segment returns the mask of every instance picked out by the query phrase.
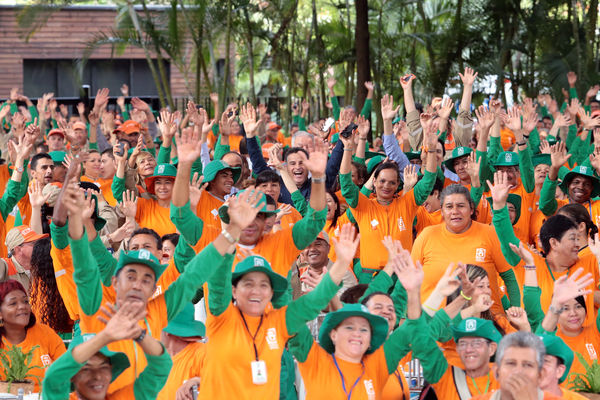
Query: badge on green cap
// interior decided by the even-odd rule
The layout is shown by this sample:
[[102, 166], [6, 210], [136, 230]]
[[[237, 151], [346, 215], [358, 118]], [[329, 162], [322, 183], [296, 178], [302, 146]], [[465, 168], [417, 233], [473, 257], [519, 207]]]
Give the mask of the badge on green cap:
[[477, 330], [477, 321], [474, 319], [467, 319], [465, 323], [465, 331], [468, 332], [472, 332]]

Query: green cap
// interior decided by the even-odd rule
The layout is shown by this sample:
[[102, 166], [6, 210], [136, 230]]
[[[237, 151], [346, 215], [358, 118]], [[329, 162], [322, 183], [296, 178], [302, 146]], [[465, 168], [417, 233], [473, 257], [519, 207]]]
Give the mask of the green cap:
[[594, 173], [594, 168], [583, 165], [580, 165], [575, 167], [570, 171], [566, 173], [559, 186], [564, 193], [568, 196], [568, 187], [571, 181], [578, 175], [585, 176], [591, 179], [593, 185], [593, 189], [591, 195], [592, 198], [600, 195], [600, 180]]
[[417, 159], [421, 157], [421, 151], [410, 151], [404, 153], [407, 157], [409, 161], [415, 159]]
[[543, 342], [546, 349], [546, 354], [554, 356], [562, 360], [566, 368], [564, 373], [559, 380], [559, 384], [565, 381], [568, 375], [574, 359], [574, 354], [570, 347], [566, 345], [564, 341], [560, 337], [553, 335], [546, 334], [542, 334], [538, 336]]
[[506, 151], [499, 154], [496, 161], [493, 166], [495, 167], [504, 166], [517, 166], [519, 165], [519, 161], [517, 153], [508, 151]]
[[[115, 352], [111, 351], [105, 346], [98, 351], [100, 353], [109, 359], [111, 366], [111, 383], [124, 371], [131, 365], [126, 354], [122, 352]], [[90, 334], [85, 334], [77, 336], [74, 336], [69, 347], [68, 351], [72, 351], [76, 347], [81, 344], [93, 338], [96, 334], [92, 333]], [[71, 383], [71, 391], [75, 390], [74, 386]]]
[[[262, 192], [260, 192], [261, 199], [259, 201], [259, 205], [261, 208], [259, 213], [264, 213], [270, 216], [278, 213], [278, 210], [267, 210], [267, 202], [266, 195]], [[221, 219], [225, 224], [229, 224], [228, 205], [224, 204], [219, 208], [218, 212]], [[241, 190], [237, 195], [242, 193], [246, 190]]]
[[400, 122], [401, 120], [402, 122], [402, 118], [400, 116], [396, 116], [392, 121], [392, 123], [393, 125]]
[[148, 250], [143, 249], [139, 250], [126, 252], [121, 250], [116, 268], [114, 273], [115, 277], [121, 269], [125, 266], [129, 264], [143, 264], [147, 266], [153, 270], [155, 274], [155, 278], [157, 281], [164, 271], [166, 269], [167, 265], [160, 264], [159, 260], [151, 253]]
[[[365, 159], [368, 160], [374, 157], [381, 156], [386, 157], [386, 154], [381, 152], [376, 152], [368, 150], [366, 150], [365, 153]], [[369, 145], [369, 144], [367, 141], [367, 149]]]
[[175, 179], [177, 173], [177, 169], [172, 165], [167, 163], [162, 163], [164, 164], [159, 164], [155, 167], [154, 172], [152, 176], [148, 177], [144, 180], [148, 193], [154, 194], [154, 186], [155, 180], [162, 177], [166, 177]]
[[369, 175], [373, 172], [373, 171], [385, 158], [386, 157], [381, 155], [377, 155], [374, 157], [369, 159], [367, 163], [367, 171]]
[[[513, 223], [513, 225], [517, 223], [520, 217], [521, 211], [521, 196], [520, 196], [516, 194], [510, 193], [507, 198], [507, 202], [512, 204], [515, 208], [516, 214], [515, 220]], [[489, 202], [490, 206], [493, 206], [493, 201], [492, 197], [487, 197], [487, 201]]]
[[458, 343], [458, 340], [463, 337], [479, 337], [487, 339], [494, 342], [499, 343], [502, 338], [501, 335], [490, 320], [475, 318], [468, 318], [463, 320], [457, 325], [452, 327], [453, 334], [455, 342]]
[[160, 135], [158, 135], [154, 138], [153, 143], [156, 144], [162, 144], [163, 140], [162, 141], [162, 136]]
[[335, 353], [335, 346], [331, 340], [330, 336], [330, 332], [348, 318], [353, 317], [362, 317], [368, 320], [371, 327], [371, 342], [366, 354], [371, 354], [384, 343], [388, 335], [389, 326], [387, 320], [380, 316], [370, 313], [366, 306], [358, 303], [354, 304], [344, 304], [342, 308], [334, 312], [329, 312], [325, 317], [319, 331], [319, 343], [323, 349], [330, 353]]
[[195, 320], [195, 310], [192, 303], [186, 303], [182, 311], [173, 318], [163, 330], [163, 331], [175, 336], [187, 338], [192, 337], [201, 337], [205, 336], [205, 325], [200, 321]]
[[274, 293], [273, 294], [272, 301], [274, 301], [281, 297], [287, 290], [288, 286], [288, 282], [286, 278], [274, 272], [271, 266], [267, 260], [260, 256], [249, 256], [236, 264], [234, 272], [232, 274], [232, 283], [247, 274], [253, 272], [261, 272], [266, 274], [269, 278]]
[[551, 165], [551, 158], [550, 154], [537, 154], [533, 156], [532, 157], [532, 162], [534, 167], [543, 164], [547, 165]]
[[553, 145], [557, 143], [558, 141], [557, 137], [548, 135], [546, 139], [548, 141], [549, 145]]
[[65, 159], [67, 153], [64, 151], [54, 151], [48, 153], [52, 159], [53, 162], [56, 163], [62, 163]]
[[471, 154], [473, 151], [471, 148], [462, 146], [454, 149], [453, 150], [449, 158], [443, 162], [443, 163], [447, 169], [454, 173], [456, 173], [455, 169], [454, 168], [454, 161], [459, 158], [465, 157]]
[[237, 182], [241, 174], [241, 169], [238, 167], [230, 167], [225, 161], [221, 160], [214, 160], [209, 163], [205, 166], [204, 172], [203, 183], [209, 182], [213, 181], [219, 171], [228, 169], [232, 170], [234, 183]]

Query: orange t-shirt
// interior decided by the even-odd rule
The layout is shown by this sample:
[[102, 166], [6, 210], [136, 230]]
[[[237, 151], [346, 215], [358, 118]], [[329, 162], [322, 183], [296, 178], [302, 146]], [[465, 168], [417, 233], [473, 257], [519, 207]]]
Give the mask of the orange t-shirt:
[[485, 269], [488, 274], [492, 296], [493, 303], [491, 311], [496, 314], [503, 314], [500, 291], [497, 283], [498, 279], [498, 274], [507, 271], [511, 268], [502, 254], [498, 238], [493, 227], [473, 221], [470, 228], [466, 232], [458, 234], [449, 233], [445, 224], [429, 226], [416, 238], [412, 251], [412, 259], [422, 263], [425, 275], [421, 290], [421, 299], [427, 299], [451, 262], [477, 265]]
[[[40, 346], [34, 350], [30, 365], [41, 367], [32, 369], [29, 373], [35, 377], [30, 378], [35, 384], [35, 391], [39, 393], [39, 384], [43, 381], [47, 367], [54, 361], [63, 354], [66, 350], [65, 346], [61, 338], [57, 335], [53, 329], [46, 325], [41, 323], [37, 323], [27, 330], [25, 341], [14, 345], [21, 348], [24, 353], [30, 351], [34, 346]], [[1, 346], [4, 349], [8, 349], [14, 346], [3, 335]], [[6, 378], [2, 370], [0, 370], [0, 376], [3, 380]]]
[[395, 239], [400, 240], [404, 248], [410, 250], [413, 244], [412, 225], [417, 212], [417, 206], [414, 196], [414, 191], [410, 190], [407, 194], [397, 197], [388, 206], [379, 204], [376, 199], [369, 199], [360, 192], [357, 207], [350, 209], [358, 224], [361, 236], [360, 245], [361, 264], [363, 268], [374, 269], [381, 269], [387, 264], [388, 254], [382, 243], [384, 237], [390, 235]]
[[[281, 219], [281, 223], [280, 224], [282, 228], [287, 228], [285, 227], [291, 228], [297, 222], [301, 219], [302, 219], [302, 215], [294, 208], [292, 207], [291, 209], [291, 213], [289, 214], [284, 215]], [[279, 203], [278, 201], [277, 206], [280, 207], [283, 203]]]
[[28, 193], [25, 193], [24, 197], [20, 199], [18, 203], [17, 202], [17, 206], [21, 215], [22, 224], [25, 225], [30, 225], [31, 216], [32, 212], [32, 208], [30, 202]]
[[[472, 397], [471, 400], [490, 400], [495, 391], [493, 392], [489, 392], [483, 395]], [[544, 392], [543, 400], [560, 400], [561, 398], [555, 396], [547, 392]]]
[[326, 400], [350, 398], [354, 400], [369, 400], [379, 398], [390, 376], [387, 366], [383, 346], [379, 347], [376, 351], [363, 357], [364, 372], [361, 363], [354, 363], [336, 358], [339, 369], [342, 373], [346, 389], [349, 395], [354, 382], [358, 382], [352, 391], [351, 397], [345, 394], [342, 385], [342, 378], [334, 362], [333, 355], [327, 352], [317, 343], [313, 343], [306, 360], [298, 363], [299, 367], [306, 389], [306, 398], [313, 400]]
[[73, 263], [70, 248], [68, 245], [65, 249], [58, 249], [52, 241], [51, 246], [51, 256], [55, 273], [56, 284], [70, 318], [74, 321], [79, 320], [79, 306], [77, 293], [75, 283], [73, 279]]
[[442, 214], [440, 209], [430, 214], [423, 206], [419, 206], [417, 210], [416, 223], [415, 227], [417, 235], [425, 228], [429, 226], [439, 224], [443, 222]]
[[[334, 238], [339, 239], [339, 235], [341, 227], [346, 224], [351, 222], [350, 221], [346, 213], [339, 216], [335, 226], [330, 226], [331, 221], [327, 221], [323, 230], [328, 234], [330, 241], [330, 248], [328, 256], [331, 261], [335, 262], [337, 258], [335, 252], [335, 247], [330, 239]], [[360, 258], [360, 249], [358, 247], [354, 258]]]
[[200, 377], [206, 350], [206, 344], [201, 342], [197, 342], [189, 344], [172, 358], [173, 366], [169, 374], [168, 379], [163, 388], [157, 396], [157, 400], [170, 400], [174, 399], [177, 391], [183, 382], [193, 377]]
[[[571, 349], [575, 353], [580, 353], [589, 364], [592, 364], [594, 360], [598, 360], [598, 353], [600, 350], [600, 334], [595, 324], [588, 326], [584, 326], [583, 331], [578, 335], [574, 337], [565, 335], [560, 328], [557, 329], [556, 336], [560, 337]], [[586, 374], [586, 369], [580, 362], [577, 356], [575, 356], [569, 373], [569, 377], [566, 382], [567, 382], [571, 375], [577, 373]]]
[[[460, 400], [454, 380], [454, 375], [452, 366], [449, 365], [445, 373], [438, 382], [432, 385], [437, 395], [437, 399], [452, 400]], [[499, 385], [492, 371], [489, 371], [488, 374], [476, 378], [466, 377], [466, 381], [468, 389], [471, 394], [476, 396], [498, 389]]]
[[205, 190], [201, 195], [196, 208], [196, 214], [204, 223], [205, 227], [209, 225], [221, 229], [221, 221], [219, 217], [218, 212], [219, 208], [224, 204], [224, 202]]
[[400, 361], [398, 367], [394, 373], [390, 374], [381, 394], [381, 400], [410, 400], [410, 388], [405, 376], [403, 365], [406, 365], [412, 358], [412, 353], [410, 353]]
[[138, 200], [136, 216], [135, 218], [140, 227], [150, 228], [156, 231], [160, 237], [170, 233], [176, 233], [177, 231], [175, 226], [170, 219], [170, 211], [169, 207], [161, 207], [155, 199], [147, 199], [139, 197]]
[[575, 392], [562, 388], [561, 387], [562, 395], [562, 399], [571, 400], [587, 400], [587, 398]]
[[10, 173], [7, 164], [1, 164], [0, 167], [0, 195], [1, 197], [4, 193], [6, 189], [8, 181], [10, 178]]
[[[244, 316], [248, 329], [246, 329], [242, 315], [237, 307], [231, 303], [227, 309], [220, 315], [216, 316], [207, 311], [206, 329], [207, 335], [211, 340], [207, 341], [198, 399], [234, 399], [238, 400], [249, 399], [279, 399], [280, 385], [281, 358], [286, 344], [290, 336], [287, 330], [285, 314], [288, 306], [276, 310], [268, 311], [261, 317]], [[252, 337], [256, 333], [255, 341], [259, 360], [264, 361], [266, 365], [267, 383], [258, 385], [253, 383], [251, 364], [255, 359]]]

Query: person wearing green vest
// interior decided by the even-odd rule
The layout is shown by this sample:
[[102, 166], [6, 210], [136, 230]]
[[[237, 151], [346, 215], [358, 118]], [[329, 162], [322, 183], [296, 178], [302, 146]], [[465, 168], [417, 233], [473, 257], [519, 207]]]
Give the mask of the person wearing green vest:
[[[144, 319], [145, 305], [140, 301], [127, 301], [117, 310], [112, 304], [103, 310], [110, 317], [104, 329], [97, 334], [85, 334], [74, 338], [67, 352], [50, 365], [46, 373], [42, 388], [42, 399], [46, 400], [83, 399], [92, 400], [126, 398], [134, 398], [138, 400], [154, 399], [166, 381], [173, 362], [163, 344], [149, 335], [141, 335], [142, 329], [138, 322]], [[140, 338], [138, 342], [146, 356], [149, 363], [132, 384], [111, 395], [107, 395], [109, 384], [131, 365], [125, 353], [110, 351], [106, 346], [111, 343], [121, 340]]]

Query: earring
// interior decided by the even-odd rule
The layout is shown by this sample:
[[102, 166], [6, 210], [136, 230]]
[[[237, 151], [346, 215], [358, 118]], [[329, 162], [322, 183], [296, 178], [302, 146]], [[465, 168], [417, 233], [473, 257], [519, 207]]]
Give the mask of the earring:
[[0, 327], [3, 327], [4, 325], [3, 319], [0, 319]]

